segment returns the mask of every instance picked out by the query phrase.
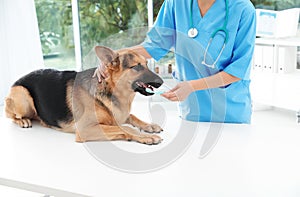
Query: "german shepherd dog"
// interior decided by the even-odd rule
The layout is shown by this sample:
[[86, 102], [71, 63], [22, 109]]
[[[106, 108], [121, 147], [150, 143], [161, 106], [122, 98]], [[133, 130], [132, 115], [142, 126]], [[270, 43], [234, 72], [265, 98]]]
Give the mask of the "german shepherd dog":
[[[161, 127], [155, 124], [151, 124], [144, 122], [130, 113], [130, 108], [136, 92], [146, 96], [154, 95], [146, 91], [147, 87], [151, 89], [160, 87], [164, 81], [160, 77], [148, 69], [146, 59], [133, 51], [127, 50], [114, 51], [106, 47], [96, 45], [95, 50], [96, 54], [109, 73], [109, 77], [103, 80], [99, 83], [97, 78], [92, 78], [95, 68], [89, 69], [81, 72], [69, 71], [59, 71], [51, 69], [43, 69], [31, 72], [15, 82], [11, 88], [10, 92], [5, 101], [5, 112], [7, 117], [12, 119], [17, 124], [21, 127], [26, 128], [32, 127], [31, 120], [37, 120], [44, 126], [66, 132], [76, 133], [76, 142], [114, 140], [131, 140], [146, 144], [156, 144], [160, 143], [162, 139], [153, 133], [158, 133], [162, 131]], [[141, 132], [133, 127], [135, 127], [148, 133]]]

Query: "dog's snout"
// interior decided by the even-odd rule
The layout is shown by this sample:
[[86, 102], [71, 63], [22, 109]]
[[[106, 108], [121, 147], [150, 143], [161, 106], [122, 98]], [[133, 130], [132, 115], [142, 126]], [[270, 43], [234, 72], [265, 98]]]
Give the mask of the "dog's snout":
[[157, 84], [162, 85], [163, 83], [163, 81], [161, 77], [157, 76], [154, 80], [153, 82]]

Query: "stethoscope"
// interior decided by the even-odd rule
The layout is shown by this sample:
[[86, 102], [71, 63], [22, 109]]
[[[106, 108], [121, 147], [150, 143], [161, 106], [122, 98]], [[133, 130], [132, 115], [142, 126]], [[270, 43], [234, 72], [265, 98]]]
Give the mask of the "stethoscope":
[[[228, 32], [227, 28], [228, 18], [228, 0], [225, 0], [225, 11], [226, 11], [224, 24], [223, 25], [222, 27], [217, 29], [212, 33], [209, 41], [204, 53], [203, 61], [201, 63], [206, 66], [211, 68], [215, 68], [215, 66], [219, 59], [227, 43], [228, 39]], [[213, 39], [219, 31], [224, 32], [224, 42], [221, 50], [215, 61], [211, 64], [206, 63], [206, 58], [207, 52], [210, 46]], [[188, 31], [188, 35], [190, 38], [194, 38], [198, 35], [198, 31], [195, 27], [193, 23], [193, 0], [191, 0], [190, 7], [191, 12], [190, 15], [190, 28]]]

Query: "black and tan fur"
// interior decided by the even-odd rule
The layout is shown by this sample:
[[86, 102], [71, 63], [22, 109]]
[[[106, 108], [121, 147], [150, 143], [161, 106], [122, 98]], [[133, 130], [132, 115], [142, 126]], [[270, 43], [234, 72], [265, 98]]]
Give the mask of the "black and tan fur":
[[[147, 67], [145, 58], [129, 50], [123, 50], [117, 52], [105, 47], [98, 46], [94, 48], [98, 57], [104, 65], [109, 73], [109, 77], [98, 83], [97, 78], [92, 78], [95, 68], [80, 72], [70, 71], [59, 71], [51, 69], [45, 69], [34, 71], [23, 77], [14, 83], [6, 100], [5, 110], [6, 116], [22, 127], [27, 128], [32, 126], [31, 120], [39, 120], [43, 126], [67, 132], [75, 133], [77, 142], [112, 140], [131, 140], [147, 144], [158, 144], [162, 139], [156, 135], [147, 133], [158, 133], [162, 131], [161, 127], [155, 124], [150, 124], [142, 121], [130, 113], [131, 105], [136, 92], [140, 93], [147, 96], [152, 94], [144, 90], [148, 86], [158, 88], [163, 82], [161, 78], [149, 70]], [[129, 126], [124, 126], [124, 124], [129, 124], [147, 132], [143, 133]]]

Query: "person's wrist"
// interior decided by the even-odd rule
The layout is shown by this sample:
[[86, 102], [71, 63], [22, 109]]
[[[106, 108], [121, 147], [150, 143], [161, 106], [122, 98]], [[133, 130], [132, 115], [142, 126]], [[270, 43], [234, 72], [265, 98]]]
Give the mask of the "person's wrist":
[[192, 80], [188, 82], [190, 82], [190, 85], [193, 89], [195, 91], [206, 89], [206, 84], [204, 79], [200, 79], [196, 80]]
[[196, 91], [197, 89], [196, 90], [197, 86], [196, 80], [191, 80], [189, 81], [188, 82], [188, 83], [190, 87], [192, 90], [192, 91]]

